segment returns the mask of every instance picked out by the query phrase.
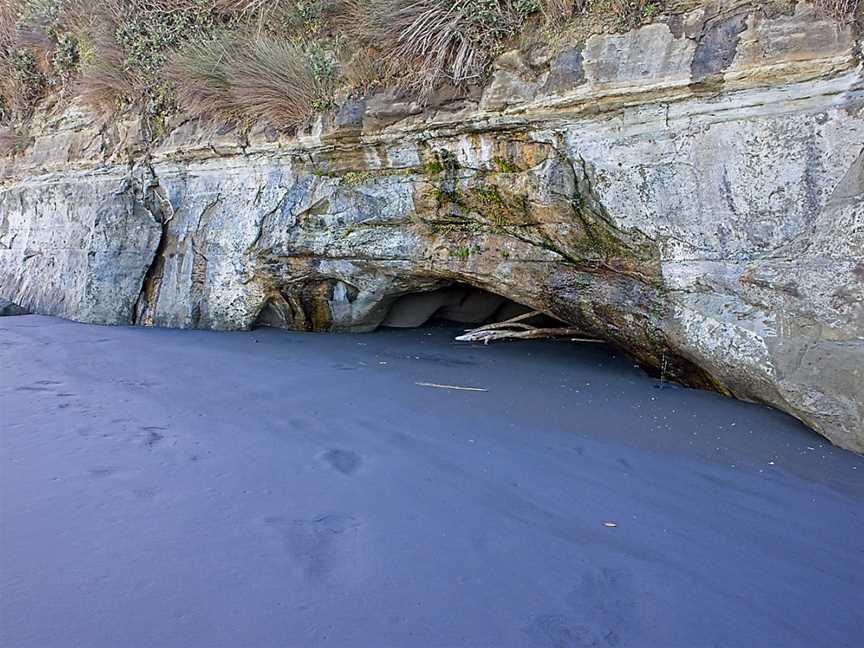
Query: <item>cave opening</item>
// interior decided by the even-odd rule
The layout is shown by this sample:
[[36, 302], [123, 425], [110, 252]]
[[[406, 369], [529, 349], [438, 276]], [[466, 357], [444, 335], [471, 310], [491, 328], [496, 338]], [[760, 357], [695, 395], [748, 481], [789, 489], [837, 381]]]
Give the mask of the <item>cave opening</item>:
[[567, 324], [528, 306], [497, 293], [461, 282], [455, 282], [445, 285], [421, 282], [415, 289], [413, 285], [403, 292], [384, 298], [364, 299], [356, 288], [335, 280], [311, 283], [298, 290], [273, 292], [262, 306], [253, 324], [253, 328], [268, 327], [307, 331], [328, 331], [367, 332], [376, 330], [417, 328], [427, 326], [462, 326], [466, 331], [515, 320], [517, 330], [536, 329], [543, 331], [564, 331]]
[[[415, 328], [423, 326], [457, 324], [476, 326], [501, 322], [533, 312], [533, 309], [496, 293], [463, 283], [456, 283], [433, 290], [407, 293], [393, 300], [379, 328]], [[563, 322], [546, 315], [540, 314], [520, 321], [535, 327], [554, 328], [566, 326]]]

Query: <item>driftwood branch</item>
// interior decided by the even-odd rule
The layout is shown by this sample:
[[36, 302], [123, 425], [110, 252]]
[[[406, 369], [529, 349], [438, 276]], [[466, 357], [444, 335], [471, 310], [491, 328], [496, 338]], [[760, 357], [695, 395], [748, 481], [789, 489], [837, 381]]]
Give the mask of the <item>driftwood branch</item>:
[[539, 311], [532, 311], [505, 321], [486, 325], [468, 330], [463, 334], [454, 338], [458, 341], [481, 342], [487, 344], [492, 341], [511, 339], [535, 339], [557, 337], [570, 337], [571, 341], [588, 342], [601, 342], [602, 340], [592, 338], [576, 337], [570, 336], [578, 336], [583, 333], [580, 329], [564, 327], [558, 328], [545, 328], [535, 327], [524, 323], [524, 321], [543, 314]]

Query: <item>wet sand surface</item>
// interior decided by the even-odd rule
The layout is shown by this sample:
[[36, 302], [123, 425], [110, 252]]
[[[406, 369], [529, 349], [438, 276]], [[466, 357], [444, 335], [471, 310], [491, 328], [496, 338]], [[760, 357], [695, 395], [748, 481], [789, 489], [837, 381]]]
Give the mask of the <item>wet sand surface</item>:
[[[835, 448], [783, 413], [704, 392], [660, 385], [621, 354], [603, 345], [526, 341], [485, 346], [454, 343], [452, 326], [361, 335], [319, 335], [270, 330], [237, 333], [96, 327], [36, 316], [0, 318], [0, 646], [6, 648], [101, 647], [439, 646], [858, 647], [864, 635], [864, 459]], [[487, 391], [446, 390], [416, 383], [473, 387]]]

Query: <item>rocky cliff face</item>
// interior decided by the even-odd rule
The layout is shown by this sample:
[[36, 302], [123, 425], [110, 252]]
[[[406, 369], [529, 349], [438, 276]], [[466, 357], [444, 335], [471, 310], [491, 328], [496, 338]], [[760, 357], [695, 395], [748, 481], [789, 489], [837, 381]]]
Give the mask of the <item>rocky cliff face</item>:
[[640, 360], [690, 384], [772, 404], [801, 419], [837, 444], [864, 452], [864, 86], [854, 30], [817, 16], [803, 3], [791, 13], [768, 14], [745, 3], [727, 2], [667, 18], [622, 35], [594, 35], [562, 48], [539, 44], [501, 55], [489, 85], [468, 96], [441, 96], [425, 108], [389, 92], [347, 102], [292, 139], [264, 129], [247, 134], [213, 131], [192, 120], [177, 120], [158, 144], [147, 149], [135, 120], [102, 123], [74, 106], [44, 123], [26, 153], [0, 163], [0, 293], [32, 311], [95, 323], [238, 329], [263, 321], [303, 330], [368, 331], [382, 323], [396, 298], [462, 281], [553, 315], [622, 346]]

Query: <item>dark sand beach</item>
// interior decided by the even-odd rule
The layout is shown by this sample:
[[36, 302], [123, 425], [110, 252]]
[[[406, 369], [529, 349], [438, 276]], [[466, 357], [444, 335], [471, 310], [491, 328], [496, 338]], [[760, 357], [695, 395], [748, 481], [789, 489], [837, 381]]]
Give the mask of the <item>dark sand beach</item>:
[[526, 647], [623, 646], [668, 648], [861, 646], [864, 623], [864, 458], [835, 448], [790, 417], [768, 408], [661, 383], [605, 345], [534, 341], [481, 345], [455, 343], [453, 326], [346, 335], [301, 334], [269, 329], [235, 333], [87, 326], [37, 315], [0, 319], [0, 647], [9, 648], [416, 646]]

